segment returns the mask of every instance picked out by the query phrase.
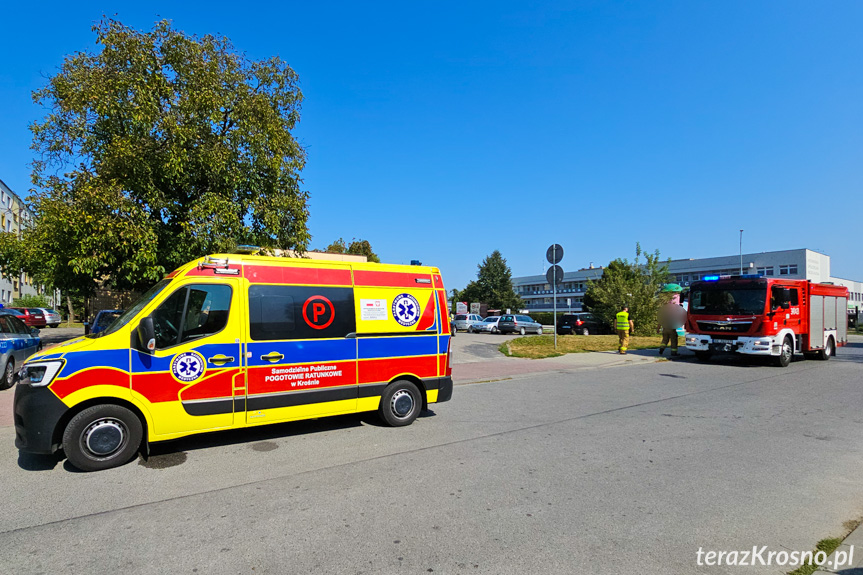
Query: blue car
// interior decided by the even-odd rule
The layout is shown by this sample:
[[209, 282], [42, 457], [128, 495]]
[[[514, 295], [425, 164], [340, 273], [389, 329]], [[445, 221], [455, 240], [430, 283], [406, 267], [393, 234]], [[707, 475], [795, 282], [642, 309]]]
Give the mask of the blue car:
[[109, 327], [112, 322], [123, 313], [123, 310], [100, 310], [96, 315], [91, 325], [90, 334], [96, 334], [103, 331]]
[[13, 386], [15, 381], [16, 370], [23, 364], [26, 359], [41, 347], [41, 342], [38, 329], [28, 327], [25, 323], [16, 317], [14, 312], [4, 309], [0, 309], [0, 368], [0, 389], [7, 389]]

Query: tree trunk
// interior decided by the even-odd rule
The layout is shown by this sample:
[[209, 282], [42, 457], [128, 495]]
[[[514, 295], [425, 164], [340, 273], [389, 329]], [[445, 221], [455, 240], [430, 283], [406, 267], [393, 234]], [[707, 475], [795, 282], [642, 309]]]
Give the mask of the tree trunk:
[[69, 313], [69, 323], [71, 323], [75, 320], [73, 304], [72, 303], [71, 298], [68, 294], [67, 297], [67, 305]]

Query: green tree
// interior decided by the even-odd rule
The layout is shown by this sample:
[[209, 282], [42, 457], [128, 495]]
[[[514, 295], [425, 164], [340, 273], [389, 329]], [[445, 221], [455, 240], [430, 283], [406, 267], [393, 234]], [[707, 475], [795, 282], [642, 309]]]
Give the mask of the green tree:
[[296, 73], [278, 57], [255, 62], [235, 50], [226, 37], [189, 37], [162, 20], [150, 32], [137, 31], [109, 18], [93, 27], [100, 50], [71, 54], [43, 89], [34, 92], [34, 101], [49, 111], [43, 119], [31, 125], [35, 153], [32, 180], [37, 189], [30, 198], [37, 223], [23, 232], [23, 241], [7, 237], [0, 241], [0, 263], [7, 271], [14, 262], [43, 282], [76, 294], [88, 295], [99, 281], [125, 288], [144, 287], [183, 263], [208, 253], [230, 250], [239, 243], [305, 251], [309, 239], [307, 193], [299, 189], [306, 153], [290, 134], [298, 121], [302, 98]]
[[635, 334], [648, 335], [656, 331], [658, 310], [660, 302], [659, 291], [663, 284], [668, 283], [668, 263], [661, 263], [658, 249], [652, 254], [642, 251], [640, 244], [636, 244], [636, 256], [634, 262], [619, 258], [609, 263], [599, 281], [589, 281], [584, 303], [586, 308], [610, 325], [614, 324], [616, 314], [625, 306], [629, 307], [630, 316], [635, 326]]
[[499, 251], [495, 250], [492, 254], [486, 257], [478, 267], [477, 280], [470, 282], [465, 289], [460, 291], [454, 290], [454, 301], [465, 301], [469, 303], [486, 303], [490, 308], [503, 310], [510, 309], [514, 312], [524, 307], [524, 302], [514, 291], [512, 283], [512, 272]]
[[329, 245], [326, 249], [327, 252], [347, 254], [362, 255], [366, 256], [369, 262], [381, 263], [381, 261], [378, 255], [374, 253], [370, 244], [367, 240], [358, 239], [354, 238], [348, 246], [342, 237]]

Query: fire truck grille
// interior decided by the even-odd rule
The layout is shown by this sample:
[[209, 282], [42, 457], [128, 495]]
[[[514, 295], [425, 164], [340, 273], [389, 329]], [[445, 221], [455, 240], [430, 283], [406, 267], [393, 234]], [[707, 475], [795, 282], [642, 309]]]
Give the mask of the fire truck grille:
[[753, 322], [736, 322], [714, 321], [697, 321], [700, 330], [707, 332], [734, 333], [746, 333], [750, 328]]

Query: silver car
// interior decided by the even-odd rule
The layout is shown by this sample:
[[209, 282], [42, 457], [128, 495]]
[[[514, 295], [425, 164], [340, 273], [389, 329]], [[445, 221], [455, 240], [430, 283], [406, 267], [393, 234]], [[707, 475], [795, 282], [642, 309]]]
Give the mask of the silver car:
[[483, 321], [482, 317], [476, 314], [456, 314], [453, 324], [458, 331], [473, 331], [469, 328], [475, 324], [481, 323]]
[[28, 327], [24, 322], [16, 317], [13, 312], [0, 308], [0, 369], [0, 389], [6, 389], [14, 385], [16, 371], [24, 362], [27, 358], [38, 350], [41, 342], [38, 329]]
[[494, 334], [499, 333], [498, 323], [501, 318], [500, 316], [489, 316], [481, 323], [472, 325], [469, 329], [478, 333], [492, 333]]
[[47, 325], [53, 328], [57, 328], [61, 322], [62, 318], [59, 312], [52, 308], [38, 308], [43, 312]]

